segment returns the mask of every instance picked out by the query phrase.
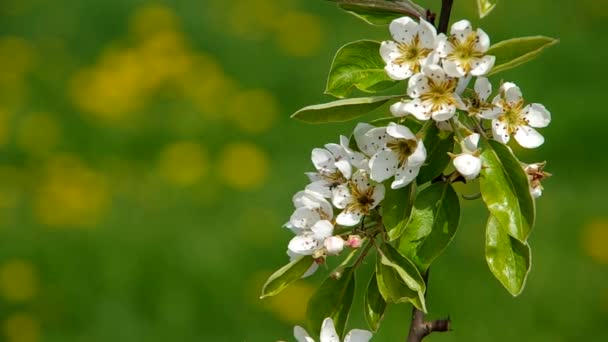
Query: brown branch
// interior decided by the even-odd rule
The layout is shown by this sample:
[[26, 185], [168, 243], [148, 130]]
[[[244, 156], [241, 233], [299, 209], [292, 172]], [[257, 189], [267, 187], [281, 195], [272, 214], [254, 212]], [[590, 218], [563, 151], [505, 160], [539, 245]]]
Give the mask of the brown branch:
[[453, 0], [442, 0], [442, 5], [440, 14], [440, 18], [438, 27], [438, 31], [441, 33], [446, 33], [449, 24], [450, 16], [452, 8]]
[[[412, 319], [407, 339], [407, 342], [420, 342], [427, 336], [433, 332], [445, 332], [450, 330], [451, 322], [450, 318], [436, 320], [430, 321], [426, 321], [424, 312], [413, 306], [412, 315]], [[423, 275], [424, 280], [428, 285], [429, 270]], [[425, 296], [426, 298], [426, 291]]]

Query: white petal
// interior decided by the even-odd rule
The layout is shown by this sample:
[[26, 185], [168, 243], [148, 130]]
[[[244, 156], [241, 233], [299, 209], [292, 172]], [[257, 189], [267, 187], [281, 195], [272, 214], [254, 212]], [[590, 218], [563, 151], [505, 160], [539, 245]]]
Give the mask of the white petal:
[[397, 189], [406, 186], [412, 182], [417, 176], [419, 172], [420, 166], [410, 166], [406, 165], [403, 167], [398, 169], [395, 175], [395, 180], [392, 182], [391, 187], [393, 189]]
[[329, 143], [324, 146], [328, 151], [330, 151], [333, 156], [335, 160], [339, 160], [345, 158], [347, 154], [342, 145], [333, 143]]
[[314, 342], [314, 341], [303, 328], [299, 326], [295, 326], [294, 329], [294, 337], [296, 338], [297, 342]]
[[412, 76], [413, 72], [410, 64], [408, 63], [398, 64], [394, 63], [390, 63], [385, 66], [385, 70], [390, 78], [397, 80], [404, 80]]
[[346, 179], [350, 178], [352, 173], [352, 169], [351, 165], [348, 160], [341, 160], [334, 163], [334, 166], [338, 169]]
[[501, 87], [500, 92], [503, 96], [504, 99], [510, 104], [514, 104], [518, 102], [522, 99], [522, 94], [520, 88], [513, 83], [509, 82], [505, 82]]
[[308, 229], [315, 223], [320, 220], [320, 215], [314, 210], [305, 207], [301, 207], [296, 209], [290, 218], [289, 222], [290, 226], [299, 229]]
[[495, 56], [485, 56], [480, 59], [476, 59], [471, 62], [472, 69], [471, 70], [471, 74], [475, 76], [479, 76], [487, 74], [493, 67], [495, 63]]
[[436, 46], [437, 33], [435, 27], [425, 20], [420, 17], [420, 23], [418, 28], [418, 32], [420, 39], [421, 45], [423, 48], [434, 49]]
[[403, 109], [411, 114], [419, 120], [425, 121], [430, 119], [431, 107], [430, 103], [423, 102], [418, 98], [404, 104]]
[[346, 184], [342, 184], [332, 190], [332, 202], [338, 209], [342, 209], [346, 207], [350, 203], [354, 200], [351, 193]]
[[344, 342], [367, 342], [371, 339], [372, 335], [370, 331], [358, 329], [352, 329], [345, 337]]
[[311, 227], [311, 231], [314, 233], [314, 237], [318, 240], [323, 240], [329, 237], [333, 234], [333, 230], [334, 228], [331, 222], [326, 220], [322, 220], [317, 222]]
[[328, 317], [329, 318], [325, 318], [322, 324], [320, 338], [320, 342], [340, 342], [339, 337], [334, 326], [333, 320], [332, 319]]
[[528, 122], [531, 127], [535, 127], [540, 128], [548, 126], [551, 120], [551, 115], [549, 111], [541, 104], [534, 103], [534, 104], [529, 105], [524, 108], [524, 117]]
[[452, 45], [448, 42], [448, 39], [445, 34], [441, 33], [440, 33], [437, 38], [437, 46], [436, 50], [439, 57], [444, 58], [448, 56], [448, 55], [452, 53], [453, 49]]
[[375, 185], [372, 192], [372, 196], [373, 202], [369, 209], [372, 209], [374, 208], [384, 199], [385, 195], [385, 189], [383, 184], [379, 184]]
[[428, 83], [426, 76], [422, 73], [418, 73], [410, 78], [408, 82], [408, 87], [407, 92], [408, 96], [414, 98], [418, 98], [422, 94], [427, 92], [429, 88]]
[[313, 209], [319, 208], [325, 212], [331, 212], [332, 209], [330, 204], [325, 200], [324, 196], [317, 192], [308, 190], [298, 192], [294, 195], [293, 200], [294, 206], [297, 208], [301, 207], [305, 207]]
[[477, 95], [481, 101], [485, 102], [491, 94], [492, 92], [492, 86], [489, 80], [485, 77], [478, 77], [474, 85], [474, 90]]
[[292, 238], [288, 245], [288, 249], [293, 252], [304, 255], [312, 255], [315, 250], [319, 248], [319, 244], [317, 240], [313, 236], [308, 234], [309, 235], [299, 235]]
[[311, 155], [311, 159], [314, 165], [317, 170], [327, 170], [334, 169], [333, 165], [334, 161], [333, 155], [328, 151], [324, 149], [320, 148], [313, 148]]
[[369, 183], [369, 179], [368, 175], [364, 172], [356, 172], [353, 176], [351, 180], [351, 181], [357, 188], [360, 192], [366, 192], [370, 185]]
[[397, 19], [393, 20], [389, 26], [389, 29], [394, 40], [404, 43], [409, 43], [418, 32], [418, 24], [414, 20], [409, 17], [402, 17]]
[[336, 223], [341, 225], [344, 226], [352, 226], [356, 225], [361, 221], [362, 215], [362, 214], [358, 212], [348, 211], [343, 211], [338, 215], [336, 219]]
[[461, 95], [467, 87], [472, 77], [471, 75], [467, 75], [466, 77], [459, 78], [455, 92], [456, 94]]
[[490, 46], [490, 39], [486, 32], [484, 31], [480, 28], [478, 28], [477, 31], [477, 36], [478, 40], [476, 44], [475, 45], [475, 49], [483, 53], [487, 52]]
[[531, 195], [535, 198], [539, 198], [542, 194], [542, 189], [540, 187], [530, 188]]
[[456, 106], [452, 105], [448, 105], [442, 104], [439, 109], [433, 112], [432, 111], [432, 116], [433, 120], [438, 121], [445, 121], [450, 119], [455, 115], [456, 111]]
[[510, 137], [507, 131], [507, 125], [501, 121], [495, 118], [492, 122], [492, 131], [494, 140], [496, 140], [504, 144], [508, 143]]
[[429, 53], [427, 56], [420, 59], [419, 60], [420, 66], [423, 67], [431, 65], [434, 65], [439, 63], [440, 57], [437, 53], [433, 51], [434, 52]]
[[460, 61], [450, 60], [444, 60], [443, 63], [443, 68], [446, 74], [450, 76], [451, 77], [461, 77], [465, 76], [466, 73]]
[[538, 147], [544, 143], [544, 137], [534, 129], [528, 126], [519, 126], [514, 135], [515, 140], [524, 148], [534, 148]]
[[384, 147], [386, 141], [388, 137], [385, 127], [379, 127], [372, 129], [365, 134], [359, 138], [358, 144], [361, 151], [367, 155], [371, 156]]
[[408, 162], [407, 160], [408, 165], [412, 167], [422, 165], [426, 159], [427, 155], [425, 147], [421, 139], [419, 142], [418, 140], [417, 146], [413, 153], [408, 158]]
[[380, 151], [373, 156], [370, 160], [371, 179], [378, 182], [381, 182], [389, 178], [394, 175], [397, 167], [397, 159], [396, 154], [392, 151], [387, 150], [385, 151]]
[[312, 182], [318, 181], [323, 179], [323, 177], [317, 172], [306, 172], [305, 174], [309, 179]]
[[[428, 65], [422, 68], [422, 70], [423, 74], [437, 83], [445, 82], [446, 78], [446, 74], [442, 68], [440, 66], [436, 65]], [[424, 90], [429, 90], [427, 89], [421, 88]]]
[[481, 110], [478, 116], [484, 119], [488, 119], [488, 120], [497, 118], [499, 116], [503, 113], [503, 109], [500, 107], [493, 105], [492, 104], [492, 108], [486, 109]]
[[332, 184], [324, 180], [319, 180], [321, 181], [316, 181], [311, 183], [307, 185], [305, 189], [309, 191], [317, 193], [322, 196], [326, 198], [331, 198], [332, 194], [331, 193], [331, 188]]
[[393, 62], [400, 54], [398, 47], [398, 44], [393, 41], [383, 41], [381, 44], [380, 50], [380, 54], [382, 58], [386, 64], [393, 63]]
[[481, 166], [482, 164], [480, 158], [474, 156], [470, 154], [465, 153], [458, 156], [452, 161], [456, 169], [464, 178], [468, 180], [475, 179], [479, 174], [481, 170]]
[[463, 139], [463, 145], [467, 152], [474, 152], [477, 148], [480, 139], [480, 135], [477, 133], [472, 133]]
[[409, 102], [410, 101], [398, 101], [390, 106], [390, 111], [393, 116], [400, 117], [406, 116], [410, 114], [405, 108], [405, 104]]
[[455, 22], [451, 27], [450, 33], [456, 37], [457, 39], [461, 41], [467, 38], [470, 33], [472, 32], [472, 28], [471, 23], [467, 20], [460, 20], [462, 21]]
[[327, 238], [324, 242], [324, 246], [327, 252], [327, 254], [332, 255], [337, 255], [343, 250], [345, 242], [344, 241], [341, 237], [337, 236], [332, 236]]
[[391, 122], [390, 122], [386, 129], [386, 132], [391, 136], [395, 138], [406, 139], [410, 140], [412, 139], [416, 139], [415, 135], [414, 135], [408, 127]]

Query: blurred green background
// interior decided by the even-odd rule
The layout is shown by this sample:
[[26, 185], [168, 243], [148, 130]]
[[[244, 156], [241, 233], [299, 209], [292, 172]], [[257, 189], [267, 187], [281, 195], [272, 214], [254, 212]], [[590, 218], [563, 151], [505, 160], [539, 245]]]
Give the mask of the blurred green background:
[[[205, 0], [201, 1], [87, 0], [1, 0], [0, 7], [0, 340], [11, 342], [100, 341], [293, 341], [292, 325], [304, 323], [305, 302], [326, 272], [297, 283], [279, 297], [261, 301], [257, 298], [266, 276], [287, 261], [285, 250], [291, 234], [280, 226], [291, 216], [291, 196], [307, 183], [303, 172], [311, 170], [310, 149], [349, 133], [355, 122], [314, 127], [288, 119], [290, 114], [301, 106], [331, 100], [321, 93], [333, 53], [344, 43], [362, 38], [389, 39], [387, 28], [369, 26], [322, 0]], [[493, 78], [517, 82], [530, 102], [543, 102], [554, 116], [551, 126], [543, 130], [547, 142], [535, 151], [516, 150], [525, 162], [548, 160], [547, 170], [556, 175], [545, 183], [545, 193], [538, 203], [538, 224], [531, 238], [533, 267], [525, 292], [513, 299], [490, 274], [483, 257], [484, 222], [487, 216], [481, 202], [463, 201], [463, 216], [457, 237], [432, 270], [429, 293], [431, 317], [452, 316], [454, 332], [430, 336], [430, 341], [608, 341], [608, 300], [608, 188], [605, 128], [608, 122], [606, 107], [606, 29], [608, 3], [601, 0], [557, 1], [502, 0], [495, 11], [480, 23], [494, 42], [512, 37], [541, 34], [560, 38], [562, 42], [535, 61]], [[410, 306], [392, 306], [375, 341], [404, 340]], [[453, 19], [476, 18], [474, 0], [456, 0]], [[360, 301], [356, 303], [349, 327], [365, 328]], [[420, 2], [438, 12], [439, 0]], [[360, 273], [360, 285], [366, 284], [369, 268]]]

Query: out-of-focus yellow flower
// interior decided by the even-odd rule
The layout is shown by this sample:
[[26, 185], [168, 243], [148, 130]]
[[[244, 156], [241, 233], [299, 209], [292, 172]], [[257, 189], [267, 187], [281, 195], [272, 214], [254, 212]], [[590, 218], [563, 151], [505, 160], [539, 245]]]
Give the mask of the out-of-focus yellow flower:
[[164, 31], [177, 29], [179, 26], [179, 19], [171, 9], [160, 4], [150, 4], [140, 8], [134, 13], [130, 19], [129, 26], [131, 32], [136, 39], [145, 39], [151, 35]]
[[300, 323], [306, 319], [306, 309], [308, 301], [314, 292], [315, 288], [303, 281], [298, 281], [292, 284], [276, 296], [264, 298], [263, 300], [259, 300], [260, 290], [271, 273], [267, 272], [260, 272], [255, 274], [252, 281], [252, 285], [247, 287], [257, 290], [251, 295], [256, 299], [255, 303], [262, 306], [265, 309], [273, 313], [279, 319], [289, 324]]
[[323, 33], [322, 30], [321, 21], [318, 16], [313, 15], [301, 12], [290, 12], [281, 16], [278, 22], [277, 35], [277, 43], [280, 49], [289, 56], [300, 57], [304, 57], [311, 56], [318, 52], [321, 46]]
[[0, 292], [5, 300], [12, 302], [21, 302], [30, 300], [36, 296], [38, 292], [38, 280], [34, 266], [30, 262], [22, 260], [12, 260], [0, 265]]
[[193, 142], [179, 142], [166, 146], [161, 152], [159, 162], [159, 171], [165, 180], [172, 184], [180, 186], [190, 186], [200, 181], [206, 174], [208, 170], [208, 155], [201, 145]]
[[162, 86], [165, 82], [172, 81], [174, 78], [184, 74], [189, 74], [192, 67], [193, 59], [190, 49], [187, 45], [184, 37], [180, 32], [174, 31], [162, 31], [154, 34], [141, 43], [138, 48], [138, 52], [141, 57], [140, 62], [145, 71], [142, 75], [142, 81], [149, 89], [157, 89]]
[[61, 132], [57, 122], [52, 116], [46, 113], [34, 113], [27, 116], [21, 121], [17, 135], [17, 145], [23, 150], [35, 156], [44, 156], [49, 154], [59, 142], [61, 136]]
[[267, 132], [272, 127], [279, 115], [279, 106], [278, 101], [273, 94], [268, 91], [261, 89], [255, 89], [238, 92], [229, 100], [228, 110], [228, 114], [235, 123], [238, 128], [245, 132], [256, 134]]
[[268, 157], [265, 152], [255, 145], [250, 143], [233, 143], [225, 147], [221, 155], [218, 165], [218, 172], [226, 184], [239, 190], [249, 190], [260, 187], [264, 183], [268, 176], [270, 162]]
[[40, 325], [38, 320], [31, 315], [26, 313], [17, 313], [11, 315], [5, 320], [3, 325], [5, 338], [7, 342], [36, 342], [40, 340]]
[[276, 0], [234, 0], [230, 2], [231, 8], [227, 8], [228, 14], [227, 22], [229, 31], [240, 38], [250, 40], [256, 40], [263, 39], [274, 27], [277, 18], [283, 10], [282, 8], [283, 2]]
[[90, 168], [86, 167], [80, 160], [72, 156], [58, 156], [48, 162], [43, 172], [41, 183], [38, 187], [34, 204], [35, 215], [40, 222], [48, 226], [61, 227], [79, 227], [92, 226], [98, 223], [109, 207], [111, 200], [106, 179], [103, 175]]
[[27, 95], [27, 89], [25, 85], [25, 75], [32, 69], [36, 55], [34, 48], [25, 40], [18, 37], [9, 36], [0, 38], [0, 103], [7, 107], [12, 108], [16, 107], [22, 103]]
[[584, 252], [596, 262], [602, 264], [608, 264], [608, 219], [600, 219], [593, 221], [584, 227], [582, 241]]

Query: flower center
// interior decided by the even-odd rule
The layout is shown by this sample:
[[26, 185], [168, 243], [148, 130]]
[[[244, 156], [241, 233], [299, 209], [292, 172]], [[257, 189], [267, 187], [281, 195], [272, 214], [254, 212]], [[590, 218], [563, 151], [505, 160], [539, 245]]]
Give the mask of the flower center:
[[352, 194], [355, 200], [347, 206], [345, 210], [353, 212], [357, 212], [361, 213], [365, 215], [369, 214], [369, 212], [374, 203], [373, 194], [374, 188], [370, 186], [365, 190], [359, 188], [356, 184], [352, 183], [351, 188]]
[[386, 147], [397, 153], [398, 157], [399, 167], [401, 167], [405, 165], [409, 157], [413, 154], [417, 147], [417, 141], [413, 139], [400, 139], [388, 142]]
[[456, 79], [448, 79], [444, 81], [436, 82], [431, 78], [427, 77], [429, 88], [430, 88], [428, 92], [423, 93], [420, 97], [423, 102], [430, 102], [432, 106], [431, 111], [436, 111], [440, 110], [442, 106], [456, 105], [456, 101], [454, 97], [454, 93], [457, 85]]
[[417, 33], [410, 43], [398, 43], [398, 51], [400, 52], [400, 56], [395, 59], [395, 63], [400, 65], [407, 64], [411, 64], [411, 68], [414, 73], [420, 72], [420, 65], [419, 60], [429, 55], [433, 51], [430, 49], [424, 48], [420, 46], [420, 39]]
[[503, 101], [504, 114], [498, 120], [505, 122], [509, 134], [516, 132], [519, 126], [527, 125], [529, 121], [524, 118], [522, 107], [524, 102], [522, 100], [512, 105], [510, 105]]
[[449, 41], [453, 49], [452, 53], [446, 59], [453, 60], [459, 60], [462, 64], [462, 68], [468, 73], [471, 69], [471, 63], [473, 59], [478, 59], [483, 57], [483, 53], [476, 49], [475, 46], [479, 41], [477, 34], [471, 32], [464, 41], [461, 41], [452, 36]]

